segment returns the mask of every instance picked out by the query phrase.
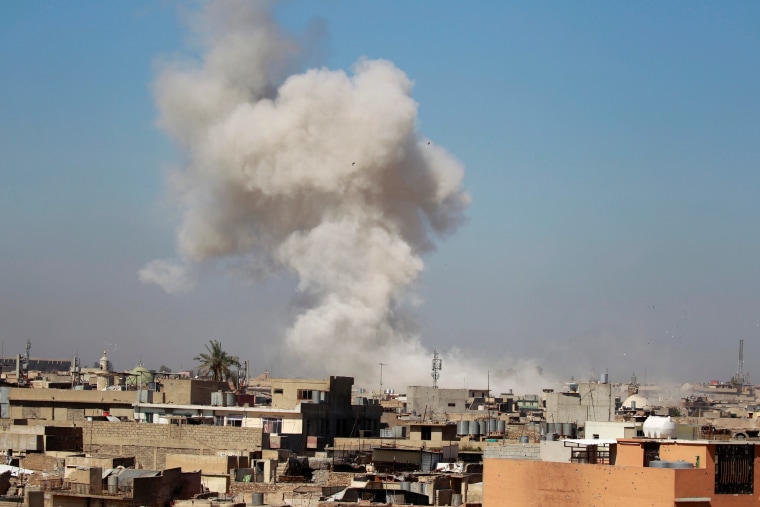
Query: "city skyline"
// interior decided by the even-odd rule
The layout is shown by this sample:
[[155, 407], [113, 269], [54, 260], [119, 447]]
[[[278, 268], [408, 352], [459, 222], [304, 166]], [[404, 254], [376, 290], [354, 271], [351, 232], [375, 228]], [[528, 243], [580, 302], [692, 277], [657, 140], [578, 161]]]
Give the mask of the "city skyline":
[[[405, 333], [420, 340], [419, 372], [393, 371], [395, 360], [383, 358], [386, 380], [405, 375], [428, 380], [433, 349], [445, 353], [441, 385], [461, 387], [464, 375], [449, 369], [452, 359], [464, 356], [473, 386], [490, 370], [493, 378], [530, 383], [537, 368], [556, 380], [586, 372], [620, 372], [625, 382], [634, 370], [662, 383], [730, 378], [736, 370], [739, 339], [745, 339], [745, 371], [752, 373], [760, 355], [754, 339], [760, 331], [757, 267], [760, 147], [757, 143], [760, 73], [752, 63], [760, 51], [760, 37], [752, 25], [759, 7], [746, 1], [727, 5], [537, 5], [446, 4], [287, 2], [272, 7], [279, 27], [295, 39], [304, 53], [289, 76], [314, 68], [354, 74], [356, 61], [385, 59], [414, 82], [410, 97], [418, 104], [415, 134], [441, 147], [464, 167], [462, 189], [471, 196], [465, 223], [421, 255], [424, 268], [403, 293], [398, 319]], [[291, 273], [237, 277], [222, 266], [204, 266], [193, 291], [171, 296], [138, 280], [138, 272], [152, 260], [175, 257], [175, 235], [181, 220], [167, 180], [188, 159], [156, 125], [159, 114], [153, 92], [162, 64], [177, 58], [201, 58], [202, 42], [186, 28], [195, 5], [146, 2], [115, 4], [84, 2], [65, 5], [39, 1], [0, 6], [0, 51], [8, 69], [0, 79], [0, 150], [3, 154], [0, 231], [4, 238], [0, 262], [0, 317], [5, 355], [22, 353], [29, 338], [34, 356], [82, 357], [85, 365], [97, 360], [105, 347], [124, 368], [138, 362], [187, 368], [208, 339], [219, 339], [229, 352], [251, 361], [253, 372], [323, 373], [327, 365], [294, 361], [280, 344], [307, 303]]]

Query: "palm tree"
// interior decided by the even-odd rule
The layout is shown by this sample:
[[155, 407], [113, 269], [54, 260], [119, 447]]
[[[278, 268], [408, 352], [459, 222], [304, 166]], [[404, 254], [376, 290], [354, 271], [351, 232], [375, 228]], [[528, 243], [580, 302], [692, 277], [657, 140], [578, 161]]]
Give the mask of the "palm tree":
[[199, 375], [204, 376], [212, 376], [214, 381], [227, 381], [231, 380], [236, 381], [236, 377], [231, 369], [232, 366], [240, 367], [239, 357], [230, 355], [222, 349], [221, 341], [210, 340], [209, 344], [205, 345], [207, 352], [200, 354], [193, 359], [200, 363], [198, 369]]

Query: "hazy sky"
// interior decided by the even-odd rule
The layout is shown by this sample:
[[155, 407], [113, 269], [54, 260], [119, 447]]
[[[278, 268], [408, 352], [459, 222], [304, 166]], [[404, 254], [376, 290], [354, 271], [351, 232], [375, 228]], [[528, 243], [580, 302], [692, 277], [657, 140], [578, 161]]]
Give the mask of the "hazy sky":
[[[426, 349], [459, 350], [494, 369], [542, 367], [547, 376], [586, 378], [609, 369], [611, 380], [626, 381], [633, 371], [650, 381], [728, 380], [737, 368], [739, 339], [745, 339], [745, 370], [760, 380], [760, 195], [760, 6], [755, 2], [317, 2], [278, 3], [274, 14], [284, 29], [304, 41], [309, 65], [348, 72], [361, 57], [389, 59], [415, 83], [411, 95], [418, 103], [418, 130], [464, 165], [464, 187], [472, 199], [466, 224], [423, 256], [426, 267], [412, 288], [423, 304], [409, 310], [412, 327]], [[30, 338], [34, 357], [79, 357], [88, 366], [106, 350], [117, 368], [128, 368], [141, 360], [149, 367], [189, 368], [208, 339], [219, 339], [228, 351], [250, 361], [255, 374], [272, 368], [275, 375], [303, 376], [280, 345], [301, 307], [295, 277], [281, 274], [259, 279], [238, 278], [221, 269], [206, 269], [192, 292], [174, 296], [138, 281], [138, 271], [153, 259], [174, 257], [179, 216], [166, 180], [188, 160], [157, 125], [158, 112], [152, 89], [163, 61], [177, 57], [197, 58], [202, 51], [185, 26], [195, 4], [152, 1], [91, 2], [0, 2], [0, 332], [5, 356], [21, 353]], [[448, 377], [445, 361], [440, 385], [457, 388], [483, 375]], [[380, 375], [353, 371], [349, 363], [336, 375]], [[385, 387], [404, 388], [393, 375], [384, 377]], [[419, 364], [419, 378], [429, 378], [429, 361]]]

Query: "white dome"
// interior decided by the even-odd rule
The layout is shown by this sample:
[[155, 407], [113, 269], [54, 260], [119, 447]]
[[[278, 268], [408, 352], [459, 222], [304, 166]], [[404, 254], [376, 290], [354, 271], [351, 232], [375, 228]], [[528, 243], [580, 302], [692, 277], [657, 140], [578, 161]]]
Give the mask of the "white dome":
[[635, 394], [628, 397], [622, 404], [623, 407], [629, 409], [634, 408], [634, 404], [636, 409], [642, 409], [649, 406], [648, 400], [643, 395]]

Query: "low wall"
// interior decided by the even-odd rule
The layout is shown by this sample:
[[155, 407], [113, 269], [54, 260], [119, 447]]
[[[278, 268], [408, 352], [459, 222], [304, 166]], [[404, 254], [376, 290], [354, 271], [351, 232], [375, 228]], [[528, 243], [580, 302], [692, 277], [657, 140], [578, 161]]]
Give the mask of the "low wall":
[[484, 459], [489, 458], [496, 458], [516, 460], [540, 460], [540, 448], [539, 444], [525, 443], [527, 444], [519, 444], [497, 445], [487, 446], [484, 451]]
[[261, 449], [262, 435], [262, 428], [245, 428], [224, 426], [156, 424], [131, 422], [112, 423], [108, 422], [84, 422], [83, 427], [84, 449], [87, 453], [135, 456], [138, 467], [149, 469], [164, 469], [166, 454], [184, 454], [205, 455], [240, 454]]

